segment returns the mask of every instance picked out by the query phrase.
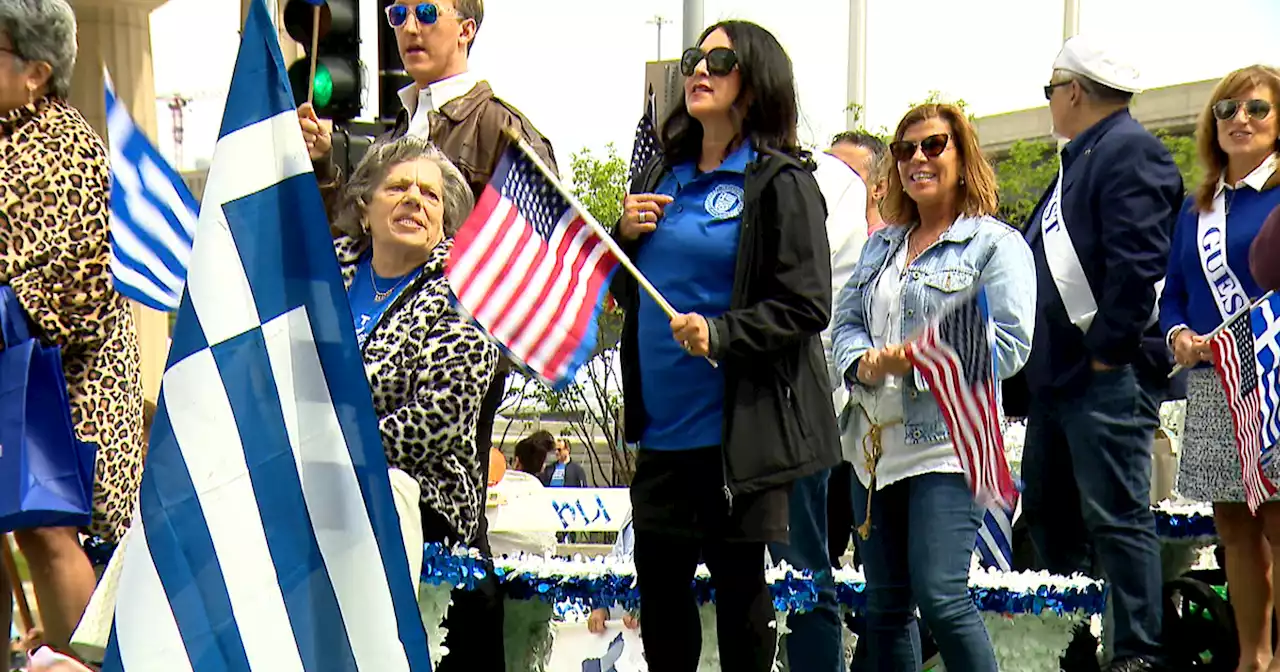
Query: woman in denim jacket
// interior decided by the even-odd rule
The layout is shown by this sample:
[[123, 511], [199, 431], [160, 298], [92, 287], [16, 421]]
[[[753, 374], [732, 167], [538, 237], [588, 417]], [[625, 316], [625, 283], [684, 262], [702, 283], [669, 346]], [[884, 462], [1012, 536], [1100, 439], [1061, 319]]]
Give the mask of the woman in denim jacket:
[[916, 605], [931, 630], [947, 669], [986, 672], [997, 669], [989, 637], [967, 589], [971, 558], [983, 513], [970, 492], [938, 405], [904, 355], [903, 343], [917, 335], [931, 318], [967, 291], [985, 287], [996, 334], [997, 375], [1006, 379], [1021, 368], [1029, 355], [1035, 318], [1036, 271], [1032, 253], [1019, 232], [992, 217], [997, 202], [994, 172], [981, 154], [976, 134], [963, 113], [955, 106], [929, 104], [912, 109], [899, 123], [890, 149], [896, 163], [882, 208], [888, 226], [876, 232], [864, 247], [859, 264], [838, 298], [833, 336], [836, 360], [852, 398], [840, 416], [847, 459], [854, 464], [853, 503], [855, 520], [863, 521], [861, 549], [868, 590], [868, 640], [873, 670], [907, 671], [919, 670], [920, 652], [913, 612]]

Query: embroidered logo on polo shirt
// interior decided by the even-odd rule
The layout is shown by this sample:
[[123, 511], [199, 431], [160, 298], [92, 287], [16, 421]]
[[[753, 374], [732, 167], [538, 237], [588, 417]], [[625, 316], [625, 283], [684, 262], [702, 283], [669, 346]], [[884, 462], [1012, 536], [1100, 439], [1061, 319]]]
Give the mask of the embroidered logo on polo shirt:
[[728, 184], [721, 184], [714, 188], [708, 195], [704, 204], [706, 212], [716, 219], [727, 219], [739, 216], [743, 210], [744, 198], [744, 191], [742, 187]]

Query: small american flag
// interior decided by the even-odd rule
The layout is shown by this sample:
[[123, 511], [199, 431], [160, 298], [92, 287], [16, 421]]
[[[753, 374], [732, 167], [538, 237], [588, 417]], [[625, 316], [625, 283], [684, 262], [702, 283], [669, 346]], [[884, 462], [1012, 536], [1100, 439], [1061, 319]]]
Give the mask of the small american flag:
[[601, 236], [598, 223], [593, 227], [570, 203], [559, 184], [534, 162], [522, 142], [512, 141], [468, 220], [458, 230], [445, 272], [459, 305], [514, 358], [556, 390], [574, 381], [574, 375], [593, 350], [597, 335], [597, 316], [618, 261]]
[[1235, 317], [1210, 339], [1216, 370], [1224, 387], [1233, 424], [1236, 444], [1241, 463], [1243, 483], [1249, 508], [1253, 511], [1277, 490], [1263, 472], [1262, 457], [1265, 442], [1274, 443], [1274, 438], [1264, 438], [1264, 423], [1270, 425], [1275, 415], [1276, 376], [1275, 337], [1277, 323], [1274, 303], [1278, 297], [1273, 296], [1256, 307]]
[[1012, 513], [1016, 504], [1017, 492], [1005, 456], [996, 392], [994, 361], [994, 328], [990, 319], [985, 289], [980, 289], [931, 322], [919, 339], [907, 347], [906, 355], [919, 371], [934, 394], [950, 433], [951, 439], [967, 479], [978, 501], [988, 507], [997, 506]]
[[651, 85], [648, 91], [644, 114], [638, 123], [631, 157], [629, 181], [633, 182], [653, 158], [661, 154], [661, 147], [656, 133], [655, 96]]

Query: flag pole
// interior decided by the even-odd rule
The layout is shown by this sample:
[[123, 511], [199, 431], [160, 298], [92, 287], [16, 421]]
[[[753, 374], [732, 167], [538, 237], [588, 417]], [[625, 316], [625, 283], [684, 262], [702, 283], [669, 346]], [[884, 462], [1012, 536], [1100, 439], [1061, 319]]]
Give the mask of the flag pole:
[[[531, 162], [536, 166], [567, 201], [580, 215], [589, 228], [598, 236], [623, 267], [627, 270], [662, 309], [669, 318], [673, 319], [680, 314], [638, 269], [609, 233], [562, 183], [544, 162], [514, 129], [507, 127], [504, 131], [511, 141], [515, 143]], [[704, 358], [713, 366], [717, 366], [715, 361], [708, 356]]]
[[[1203, 337], [1209, 340], [1215, 337], [1225, 328], [1230, 324], [1241, 317], [1249, 314], [1254, 309], [1269, 299], [1274, 294], [1274, 290], [1267, 292], [1250, 306], [1248, 310], [1241, 313], [1229, 319], [1221, 324], [1208, 334]], [[1185, 368], [1181, 364], [1177, 364], [1168, 376], [1170, 379], [1179, 373]]]
[[310, 106], [313, 102], [318, 54], [317, 55], [321, 18], [321, 5], [316, 3], [313, 7], [313, 12], [312, 29], [309, 62], [309, 73], [307, 102]]

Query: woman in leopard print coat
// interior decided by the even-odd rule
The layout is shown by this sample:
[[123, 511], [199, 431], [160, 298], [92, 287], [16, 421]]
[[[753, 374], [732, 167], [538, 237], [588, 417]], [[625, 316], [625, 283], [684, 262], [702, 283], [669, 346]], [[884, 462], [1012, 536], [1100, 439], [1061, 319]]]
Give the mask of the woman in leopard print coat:
[[[482, 401], [498, 358], [498, 350], [481, 330], [454, 310], [444, 268], [453, 244], [452, 237], [473, 208], [473, 196], [459, 170], [424, 138], [408, 137], [373, 145], [348, 181], [334, 227], [345, 234], [335, 241], [389, 464], [411, 475], [420, 484], [423, 537], [426, 541], [489, 547], [478, 527], [484, 512], [483, 490], [488, 467], [476, 450], [475, 434]], [[488, 634], [501, 629], [501, 594], [491, 572], [475, 591], [454, 590], [453, 605], [444, 624], [449, 634], [444, 644], [451, 652], [437, 670], [503, 670], [503, 646], [495, 646]]]
[[[0, 0], [0, 283], [11, 286], [38, 337], [61, 348], [75, 431], [82, 441], [98, 444], [91, 532], [110, 541], [118, 539], [129, 524], [139, 488], [142, 469], [143, 396], [137, 336], [130, 304], [113, 289], [109, 268], [109, 169], [105, 146], [79, 112], [66, 103], [76, 52], [75, 16], [65, 0]], [[64, 647], [95, 587], [95, 575], [73, 528], [21, 530], [14, 534], [30, 567], [47, 644]], [[10, 590], [0, 585], [0, 629], [8, 633]]]
[[457, 169], [425, 139], [405, 138], [373, 146], [351, 178], [335, 226], [345, 233], [335, 241], [390, 466], [409, 473], [420, 483], [424, 531], [428, 540], [473, 543], [484, 508], [481, 493], [487, 467], [478, 458], [474, 443], [475, 425], [483, 395], [497, 360], [497, 349], [482, 331], [453, 309], [443, 267], [453, 244], [452, 236], [472, 209], [473, 199]]

